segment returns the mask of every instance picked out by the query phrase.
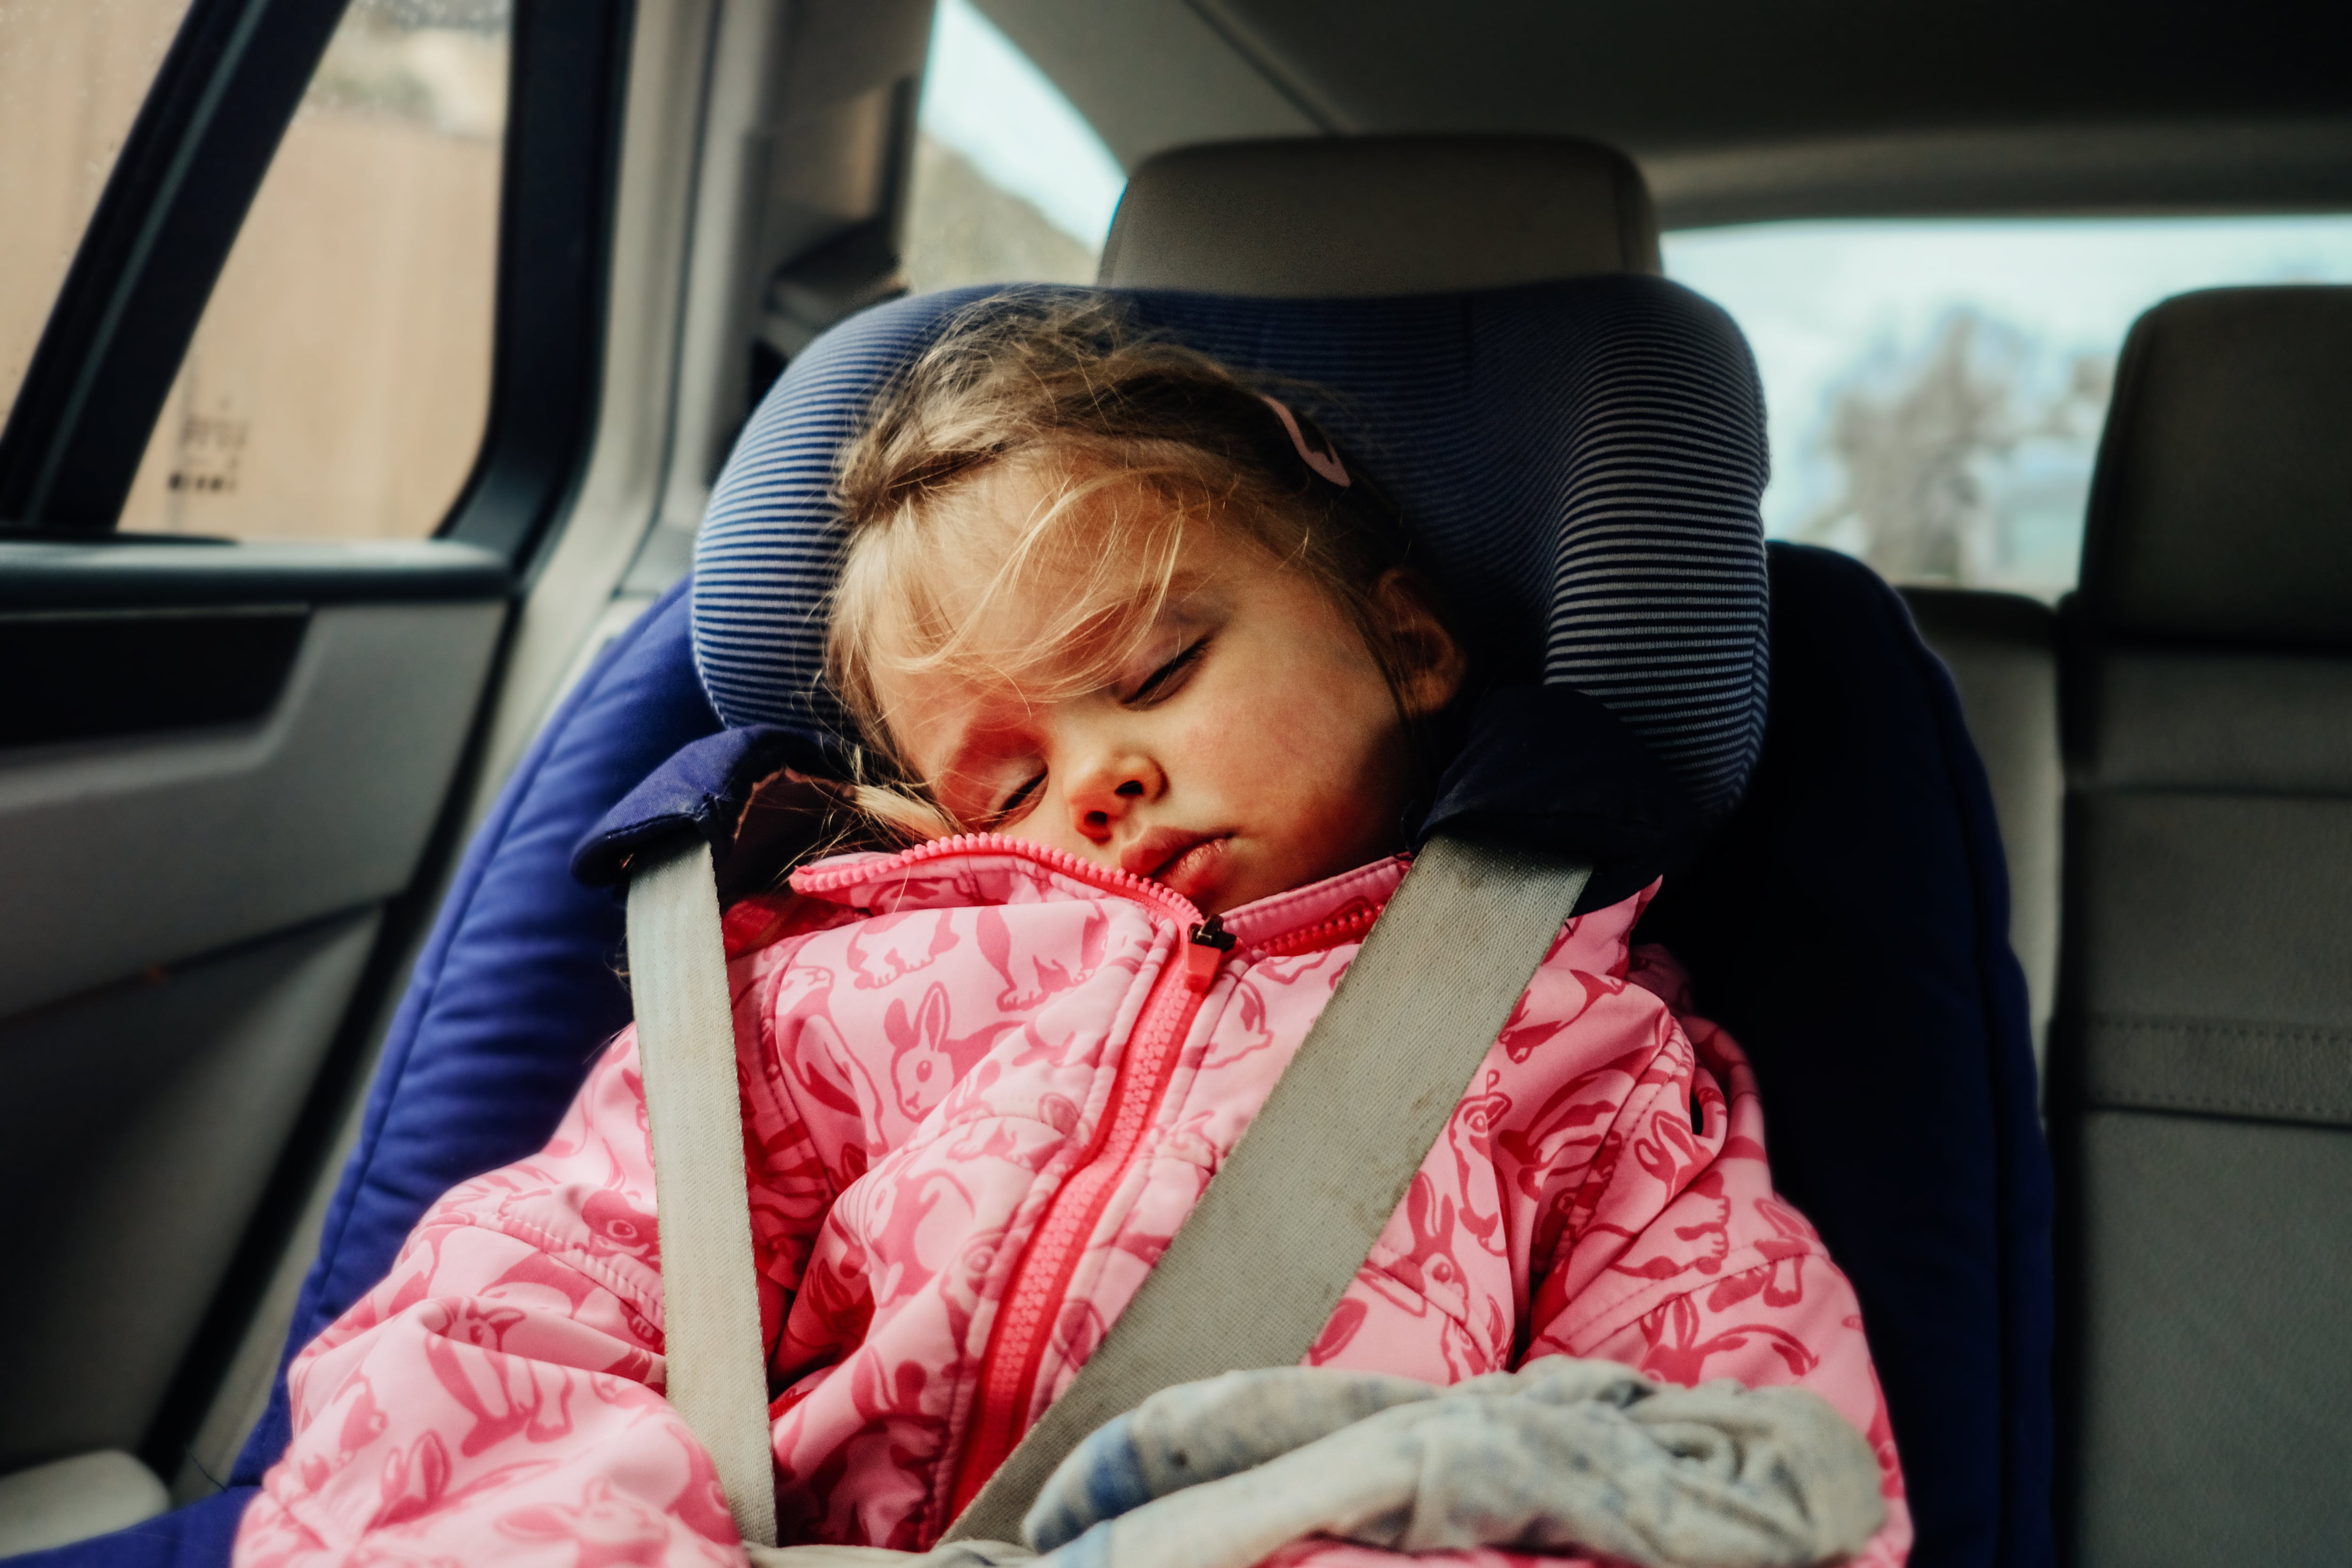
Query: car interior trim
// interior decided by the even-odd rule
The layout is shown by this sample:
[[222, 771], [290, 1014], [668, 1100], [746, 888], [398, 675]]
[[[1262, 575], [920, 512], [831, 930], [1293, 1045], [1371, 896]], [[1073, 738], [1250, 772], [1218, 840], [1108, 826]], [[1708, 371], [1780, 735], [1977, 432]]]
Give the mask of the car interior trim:
[[441, 529], [442, 536], [489, 550], [526, 571], [575, 486], [595, 429], [623, 120], [635, 0], [514, 0], [488, 421], [474, 472]]
[[347, 543], [253, 543], [218, 549], [193, 549], [175, 545], [94, 540], [84, 544], [20, 544], [0, 534], [0, 612], [131, 611], [296, 604], [401, 603], [504, 601], [511, 591], [512, 575], [504, 559], [476, 548], [440, 541], [357, 541]]
[[292, 667], [310, 618], [302, 606], [266, 606], [217, 612], [0, 614], [0, 668], [47, 671], [43, 680], [10, 682], [0, 693], [0, 749], [247, 722], [261, 716], [274, 705]]

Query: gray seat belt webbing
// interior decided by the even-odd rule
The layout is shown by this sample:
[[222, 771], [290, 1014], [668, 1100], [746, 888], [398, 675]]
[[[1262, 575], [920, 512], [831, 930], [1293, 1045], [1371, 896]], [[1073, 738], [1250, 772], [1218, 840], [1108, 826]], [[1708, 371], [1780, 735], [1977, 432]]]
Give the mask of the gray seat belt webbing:
[[1234, 1370], [1297, 1364], [1325, 1327], [1580, 896], [1591, 869], [1526, 851], [1439, 835], [1425, 845], [1269, 1098], [1104, 1341], [951, 1526], [945, 1539], [1019, 1541], [1022, 1520], [1053, 1470], [1088, 1434], [1163, 1388]]
[[710, 1455], [745, 1543], [772, 1547], [776, 1539], [772, 1458], [730, 998], [711, 851], [698, 834], [658, 847], [632, 871], [626, 916], [629, 965], [656, 1173], [667, 1397]]
[[[1165, 1387], [1236, 1369], [1297, 1364], [1323, 1329], [1576, 904], [1591, 869], [1528, 852], [1442, 836], [1427, 843], [1268, 1100], [1101, 1345], [947, 1532], [945, 1539], [1018, 1541], [1021, 1521], [1052, 1470], [1092, 1430]], [[629, 897], [630, 959], [657, 1172], [670, 1399], [712, 1454], [747, 1543], [773, 1546], [772, 1470], [741, 1146], [731, 1018], [709, 852], [698, 838], [635, 873]], [[703, 996], [698, 1017], [680, 997], [690, 977]], [[757, 1553], [781, 1565], [794, 1552]]]

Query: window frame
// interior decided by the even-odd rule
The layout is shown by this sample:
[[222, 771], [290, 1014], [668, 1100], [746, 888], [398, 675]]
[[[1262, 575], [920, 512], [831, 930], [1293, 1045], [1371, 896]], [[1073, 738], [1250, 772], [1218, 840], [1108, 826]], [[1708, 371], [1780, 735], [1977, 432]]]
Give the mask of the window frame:
[[[247, 214], [349, 0], [194, 0], [138, 113], [60, 288], [0, 441], [0, 538], [106, 538], [113, 534], [152, 434]], [[473, 469], [436, 533], [489, 549], [523, 569], [570, 494], [591, 444], [597, 403], [609, 253], [634, 0], [515, 0], [500, 193], [489, 405]]]

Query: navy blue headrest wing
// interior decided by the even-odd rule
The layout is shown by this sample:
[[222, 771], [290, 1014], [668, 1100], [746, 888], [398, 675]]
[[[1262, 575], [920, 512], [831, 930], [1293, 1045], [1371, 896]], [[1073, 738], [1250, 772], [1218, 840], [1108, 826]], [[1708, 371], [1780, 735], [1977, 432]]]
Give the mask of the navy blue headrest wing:
[[[1765, 559], [1758, 504], [1768, 469], [1761, 394], [1746, 344], [1723, 311], [1675, 284], [1625, 275], [1475, 293], [1381, 299], [1260, 299], [1163, 291], [1117, 291], [1138, 326], [1187, 343], [1240, 370], [1313, 383], [1332, 398], [1309, 411], [1402, 509], [1421, 560], [1445, 590], [1488, 697], [1432, 820], [1532, 832], [1571, 853], [1622, 859], [1640, 880], [1737, 800], [1759, 746], [1768, 673]], [[698, 546], [692, 601], [695, 659], [711, 704], [730, 727], [772, 727], [803, 758], [838, 753], [850, 727], [822, 677], [825, 616], [843, 543], [831, 492], [839, 458], [883, 388], [965, 308], [1001, 290], [981, 288], [916, 297], [873, 308], [831, 330], [795, 361], [749, 423], [715, 490]], [[1600, 800], [1549, 800], [1529, 818], [1528, 776], [1496, 761], [1496, 747], [1523, 760], [1533, 741], [1549, 757], [1632, 756], [1651, 800], [1629, 820], [1622, 776]], [[581, 873], [604, 881], [652, 823], [609, 821], [582, 847]], [[744, 792], [740, 779], [713, 793], [705, 829]], [[1560, 790], [1600, 777], [1586, 766], [1568, 768]], [[1094, 293], [1027, 287], [1024, 300]], [[1505, 698], [1504, 688], [1537, 686], [1554, 695]]]

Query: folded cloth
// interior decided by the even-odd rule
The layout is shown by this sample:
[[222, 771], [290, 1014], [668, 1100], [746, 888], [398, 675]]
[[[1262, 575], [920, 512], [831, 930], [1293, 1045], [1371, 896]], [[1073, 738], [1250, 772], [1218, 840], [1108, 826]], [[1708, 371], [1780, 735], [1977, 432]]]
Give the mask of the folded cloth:
[[1167, 1389], [1091, 1435], [1051, 1477], [1023, 1527], [1044, 1568], [1250, 1568], [1277, 1548], [1314, 1533], [1411, 1552], [1487, 1546], [1538, 1552], [1587, 1552], [1654, 1568], [1804, 1568], [1853, 1556], [1884, 1521], [1879, 1468], [1864, 1437], [1816, 1395], [1786, 1386], [1748, 1390], [1727, 1379], [1688, 1389], [1655, 1384], [1614, 1363], [1551, 1357], [1444, 1388], [1398, 1377], [1301, 1366], [1238, 1373]]
[[919, 1564], [923, 1568], [1037, 1568], [1039, 1555], [1024, 1546], [989, 1541], [961, 1541], [941, 1544], [928, 1552], [850, 1545], [804, 1544], [779, 1547], [751, 1545], [746, 1549], [753, 1568], [913, 1568]]
[[1092, 1434], [1052, 1475], [1023, 1525], [1027, 1545], [959, 1541], [922, 1555], [858, 1547], [753, 1548], [754, 1568], [1251, 1568], [1278, 1548], [1315, 1533], [1410, 1552], [1485, 1546], [1602, 1555], [1653, 1568], [1807, 1568], [1855, 1554], [1884, 1521], [1879, 1468], [1864, 1438], [1818, 1396], [1787, 1386], [1750, 1390], [1727, 1378], [1690, 1389], [1655, 1384], [1614, 1363], [1551, 1356], [1445, 1388], [1388, 1375], [1299, 1367], [1243, 1372], [1168, 1388]]

